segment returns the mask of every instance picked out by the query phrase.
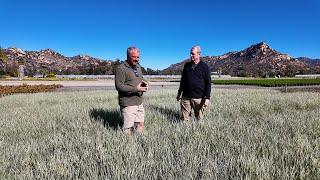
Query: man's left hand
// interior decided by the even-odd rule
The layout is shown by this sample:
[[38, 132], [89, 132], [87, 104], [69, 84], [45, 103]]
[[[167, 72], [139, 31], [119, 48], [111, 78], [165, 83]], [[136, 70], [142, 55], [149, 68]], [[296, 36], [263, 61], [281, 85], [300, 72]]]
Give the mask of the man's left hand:
[[210, 100], [209, 99], [205, 99], [203, 106], [206, 108], [209, 106]]

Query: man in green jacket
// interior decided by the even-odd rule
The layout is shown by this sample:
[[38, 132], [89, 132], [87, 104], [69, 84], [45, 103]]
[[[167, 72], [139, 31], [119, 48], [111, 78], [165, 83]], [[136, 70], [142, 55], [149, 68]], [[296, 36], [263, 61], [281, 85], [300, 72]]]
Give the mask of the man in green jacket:
[[115, 79], [115, 86], [118, 92], [118, 97], [122, 120], [123, 118], [123, 126], [122, 128], [125, 134], [131, 134], [136, 127], [136, 131], [143, 134], [144, 128], [144, 117], [145, 111], [143, 105], [142, 99], [143, 93], [147, 91], [149, 87], [149, 85], [142, 75], [141, 67], [139, 64], [140, 56], [140, 52], [138, 48], [134, 47], [129, 47], [127, 50], [127, 60], [122, 63], [116, 70]]

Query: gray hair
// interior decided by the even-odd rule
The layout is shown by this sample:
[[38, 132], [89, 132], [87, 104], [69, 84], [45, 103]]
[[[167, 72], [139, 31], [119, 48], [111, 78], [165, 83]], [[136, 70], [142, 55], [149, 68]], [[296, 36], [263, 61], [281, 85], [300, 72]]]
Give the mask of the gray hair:
[[140, 52], [140, 51], [137, 47], [131, 46], [132, 47], [128, 47], [127, 50], [127, 58], [129, 58], [129, 56], [131, 53], [131, 52], [135, 51]]
[[200, 46], [196, 45], [197, 46], [193, 46], [190, 51], [195, 50], [193, 49], [197, 49], [198, 53], [201, 54], [201, 50]]

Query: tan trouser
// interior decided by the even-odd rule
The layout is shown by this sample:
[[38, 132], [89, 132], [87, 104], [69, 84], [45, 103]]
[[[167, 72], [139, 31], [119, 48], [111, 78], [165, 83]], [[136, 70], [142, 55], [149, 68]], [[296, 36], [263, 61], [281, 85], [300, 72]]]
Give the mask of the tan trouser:
[[181, 108], [182, 116], [184, 121], [188, 121], [190, 120], [191, 112], [192, 108], [194, 111], [195, 117], [199, 120], [201, 120], [204, 116], [204, 112], [206, 108], [206, 107], [203, 106], [205, 102], [202, 98], [189, 98], [183, 97], [181, 100]]
[[136, 122], [144, 122], [144, 117], [145, 111], [143, 105], [144, 104], [142, 104], [138, 106], [134, 106], [120, 107], [121, 115], [121, 116], [123, 120], [123, 130], [125, 130], [129, 128], [133, 128]]

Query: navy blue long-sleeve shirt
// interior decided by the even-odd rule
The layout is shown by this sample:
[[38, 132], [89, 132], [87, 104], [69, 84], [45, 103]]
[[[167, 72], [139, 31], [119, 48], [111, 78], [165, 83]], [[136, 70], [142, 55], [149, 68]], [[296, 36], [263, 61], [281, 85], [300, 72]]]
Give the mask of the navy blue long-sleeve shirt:
[[211, 87], [211, 73], [207, 64], [202, 61], [201, 61], [196, 65], [194, 65], [193, 62], [187, 62], [184, 66], [184, 68], [182, 74], [180, 85], [178, 92], [179, 96], [182, 92], [182, 97], [192, 98], [201, 98], [210, 99]]

